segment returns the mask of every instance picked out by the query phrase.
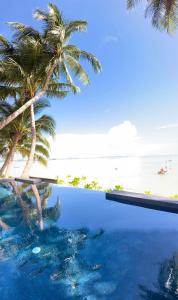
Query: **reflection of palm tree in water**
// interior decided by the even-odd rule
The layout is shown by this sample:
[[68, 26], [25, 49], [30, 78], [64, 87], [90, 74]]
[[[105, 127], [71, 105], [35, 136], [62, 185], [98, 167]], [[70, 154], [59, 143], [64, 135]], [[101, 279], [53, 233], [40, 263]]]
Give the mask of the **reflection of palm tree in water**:
[[4, 230], [9, 230], [10, 228], [0, 217], [0, 227]]
[[42, 230], [44, 229], [44, 225], [43, 221], [42, 212], [41, 201], [39, 193], [37, 188], [35, 184], [32, 184], [32, 189], [36, 199], [36, 203], [38, 215], [38, 220], [40, 229]]
[[19, 188], [15, 181], [12, 181], [11, 184], [12, 187], [14, 192], [17, 197], [16, 197], [18, 205], [19, 205], [22, 211], [23, 220], [24, 220], [27, 226], [30, 226], [30, 222], [29, 222], [30, 220], [29, 215], [30, 215], [29, 211], [29, 207], [27, 203], [26, 204], [26, 200], [25, 202], [22, 197], [22, 192], [20, 188], [19, 190]]
[[60, 212], [60, 201], [58, 196], [57, 199], [53, 207], [47, 207], [48, 205], [48, 201], [50, 198], [52, 194], [52, 187], [48, 184], [50, 183], [41, 183], [37, 185], [31, 185], [31, 188], [28, 188], [28, 190], [26, 192], [29, 197], [32, 198], [34, 197], [37, 205], [37, 212], [40, 220], [41, 214], [45, 220], [51, 220], [54, 222], [59, 218]]
[[[15, 193], [17, 196], [17, 201], [21, 209], [22, 209], [23, 221], [25, 221], [26, 225], [32, 228], [37, 224], [35, 223], [37, 223], [40, 229], [42, 230], [44, 229], [44, 225], [43, 218], [46, 219], [50, 219], [54, 221], [59, 217], [60, 211], [60, 202], [58, 198], [54, 206], [49, 208], [47, 206], [49, 197], [51, 196], [52, 190], [48, 183], [44, 183], [38, 184], [38, 186], [34, 184], [30, 185], [25, 183], [18, 185], [17, 185], [14, 180], [11, 184]], [[35, 205], [33, 200], [35, 200], [36, 204]], [[35, 221], [37, 217], [37, 222], [36, 222]]]
[[[92, 233], [86, 228], [75, 230], [60, 229], [55, 225], [55, 221], [58, 219], [60, 207], [58, 199], [53, 207], [47, 208], [47, 204], [51, 191], [50, 187], [46, 184], [41, 184], [35, 187], [26, 184], [18, 185], [18, 190], [16, 190], [17, 196], [21, 199], [19, 203], [20, 208], [17, 214], [15, 213], [13, 217], [18, 219], [13, 223], [17, 224], [17, 228], [12, 235], [13, 239], [1, 241], [1, 245], [4, 249], [5, 259], [13, 258], [19, 271], [20, 271], [28, 277], [45, 276], [50, 280], [51, 284], [54, 282], [62, 284], [67, 294], [69, 292], [71, 296], [75, 296], [81, 288], [85, 290], [85, 285], [87, 281], [94, 279], [101, 266], [96, 260], [96, 264], [90, 264], [84, 260], [80, 254], [80, 250], [84, 248], [87, 239], [92, 239], [93, 240], [100, 238], [104, 232], [102, 229]], [[38, 225], [40, 225], [40, 229], [42, 229], [40, 222], [43, 216], [45, 222], [51, 219], [53, 222], [51, 226], [51, 221], [43, 230], [39, 230], [39, 226], [36, 226], [35, 222], [36, 216], [38, 219]], [[31, 252], [35, 247], [39, 247], [41, 251], [36, 255]], [[18, 227], [19, 215], [21, 212], [23, 220]], [[34, 193], [37, 200], [37, 206], [34, 206]], [[24, 203], [26, 204], [24, 209]], [[2, 215], [0, 210], [0, 216]]]
[[21, 184], [17, 184], [14, 180], [10, 183], [2, 186], [8, 190], [12, 189], [13, 194], [8, 195], [1, 200], [0, 213], [0, 228], [5, 230], [10, 227], [16, 227], [22, 225], [28, 228], [33, 229], [37, 224], [42, 231], [44, 227], [43, 220], [47, 222], [48, 220], [55, 222], [59, 218], [60, 212], [60, 202], [58, 197], [55, 203], [52, 207], [48, 207], [48, 201], [52, 193], [52, 187], [47, 183], [41, 183], [37, 185], [34, 184], [30, 185], [25, 183]]
[[155, 291], [147, 288], [147, 287], [141, 285], [140, 288], [141, 292], [140, 295], [142, 299], [149, 300], [174, 300], [178, 299], [178, 253], [175, 253], [172, 258], [167, 261], [161, 266], [158, 278], [158, 286], [157, 286]]
[[[44, 222], [52, 221], [53, 224], [60, 215], [60, 202], [58, 198], [53, 207], [47, 207], [49, 197], [51, 194], [52, 190], [48, 183], [42, 183], [37, 186], [35, 185], [23, 184], [19, 185], [14, 181], [10, 182], [10, 186], [5, 184], [4, 187], [8, 189], [12, 188], [13, 193], [1, 200], [0, 213], [0, 229], [2, 229], [2, 234], [0, 230], [0, 243], [1, 241], [0, 250], [0, 258], [3, 258], [2, 253], [6, 255], [6, 258], [14, 255], [21, 251], [23, 251], [24, 247], [29, 247], [33, 242], [39, 233], [38, 232], [39, 228], [41, 232], [44, 228]], [[12, 254], [11, 248], [14, 252]]]

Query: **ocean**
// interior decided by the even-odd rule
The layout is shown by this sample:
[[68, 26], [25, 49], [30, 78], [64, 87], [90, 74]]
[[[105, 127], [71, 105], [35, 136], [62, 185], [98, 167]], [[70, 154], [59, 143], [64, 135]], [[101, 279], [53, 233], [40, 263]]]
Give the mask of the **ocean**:
[[[99, 182], [99, 185], [105, 188], [114, 188], [115, 185], [119, 185], [123, 186], [125, 190], [137, 192], [142, 192], [149, 191], [153, 194], [170, 196], [178, 194], [178, 156], [168, 156], [156, 156], [134, 157], [114, 157], [92, 158], [79, 158], [57, 159], [49, 160], [48, 167], [46, 168], [39, 166], [40, 165], [35, 163], [31, 171], [31, 175], [45, 177], [54, 177], [58, 176], [62, 179], [66, 180], [66, 176], [69, 175], [76, 177], [87, 176], [86, 183], [88, 183], [94, 180]], [[21, 161], [15, 161], [13, 166], [12, 175], [16, 176], [20, 176], [24, 163]], [[167, 168], [167, 173], [164, 175], [158, 175], [158, 171], [162, 168]]]

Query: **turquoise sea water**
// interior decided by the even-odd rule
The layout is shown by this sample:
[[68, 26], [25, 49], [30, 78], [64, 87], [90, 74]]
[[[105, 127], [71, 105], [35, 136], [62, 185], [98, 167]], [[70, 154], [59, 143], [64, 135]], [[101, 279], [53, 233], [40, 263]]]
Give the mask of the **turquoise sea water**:
[[[33, 194], [31, 186], [25, 185], [18, 186], [18, 195], [11, 190], [11, 194], [0, 198], [0, 217], [4, 224], [9, 226], [8, 230], [3, 228], [0, 233], [0, 299], [5, 300], [13, 299], [18, 300], [49, 300], [53, 299], [70, 300], [139, 300], [143, 299], [152, 300], [169, 300], [178, 299], [178, 219], [176, 214], [167, 213], [121, 204], [107, 200], [104, 193], [82, 190], [56, 187], [41, 183], [37, 188], [41, 199], [39, 204]], [[9, 193], [9, 188], [4, 186], [3, 190], [7, 188]]]

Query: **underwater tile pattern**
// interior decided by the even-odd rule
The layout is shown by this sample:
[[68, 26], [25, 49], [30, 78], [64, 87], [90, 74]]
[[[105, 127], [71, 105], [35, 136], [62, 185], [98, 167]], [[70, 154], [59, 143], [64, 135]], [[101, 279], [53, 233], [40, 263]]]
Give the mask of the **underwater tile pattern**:
[[45, 183], [41, 183], [36, 186], [25, 184], [0, 184], [0, 300], [50, 300], [56, 299], [64, 300], [139, 300], [143, 299], [150, 300], [178, 299], [178, 215], [127, 205], [106, 200], [104, 193], [79, 189], [61, 188]]

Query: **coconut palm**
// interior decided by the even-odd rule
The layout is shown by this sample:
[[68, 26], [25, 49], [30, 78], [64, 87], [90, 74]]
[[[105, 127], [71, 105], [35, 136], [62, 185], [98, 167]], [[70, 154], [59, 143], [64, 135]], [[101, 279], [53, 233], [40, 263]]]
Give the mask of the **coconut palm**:
[[[40, 225], [39, 221], [39, 208], [37, 205], [36, 192], [40, 200], [40, 204], [41, 208], [40, 208], [42, 216], [40, 214], [40, 219], [42, 219], [46, 222], [50, 221], [55, 222], [60, 216], [60, 201], [58, 197], [53, 205], [49, 207], [47, 204], [52, 192], [51, 187], [48, 183], [41, 183], [36, 186], [36, 191], [34, 195], [34, 187], [26, 183], [18, 184], [14, 181], [4, 187], [4, 188], [11, 189], [13, 193], [12, 196], [8, 195], [8, 196], [2, 199], [0, 209], [0, 229], [2, 226], [5, 230], [10, 228], [11, 226], [15, 227], [24, 224], [30, 229], [36, 227], [37, 224]], [[10, 213], [10, 218], [9, 215], [7, 220], [6, 217], [9, 211]], [[16, 196], [16, 201], [14, 201], [14, 193]]]
[[[2, 134], [0, 140], [1, 148], [4, 149], [3, 155], [6, 156], [3, 166], [1, 167], [0, 174], [3, 175], [8, 175], [10, 171], [14, 157], [15, 153], [19, 153], [23, 157], [28, 157], [29, 160], [29, 155], [31, 148], [32, 137], [31, 135], [30, 112], [28, 108], [24, 113], [19, 116], [14, 120], [7, 126], [2, 130]], [[49, 143], [44, 135], [48, 134], [49, 135], [54, 136], [55, 124], [54, 120], [49, 116], [44, 114], [36, 119], [36, 131], [37, 143], [35, 148], [35, 152], [34, 159], [43, 165], [47, 165], [47, 159], [49, 156], [49, 151], [50, 147]], [[12, 113], [19, 108], [22, 104], [19, 100], [15, 100], [13, 106], [6, 101], [2, 102], [0, 108], [0, 119], [7, 116]], [[40, 100], [34, 104], [34, 112], [37, 116], [41, 111], [49, 106], [49, 102], [45, 100]]]
[[[1, 46], [1, 54], [2, 60], [0, 65], [1, 67], [1, 81], [3, 84], [0, 88], [0, 98], [2, 101], [8, 97], [18, 97], [24, 103], [30, 99], [37, 92], [39, 88], [43, 83], [46, 76], [45, 67], [49, 59], [49, 54], [43, 48], [39, 40], [37, 40], [33, 33], [33, 36], [26, 37], [14, 42], [15, 43], [11, 44], [4, 38], [0, 38]], [[35, 118], [34, 113], [34, 104], [32, 103], [30, 107], [30, 115], [32, 139], [30, 152], [29, 153], [29, 158], [24, 169], [23, 176], [28, 177], [29, 172], [32, 165], [35, 152], [36, 138]], [[46, 91], [46, 96], [62, 98], [66, 96], [70, 88], [75, 92], [76, 90], [74, 86], [67, 84], [57, 84], [52, 78]]]
[[[45, 26], [43, 32], [41, 33], [30, 27], [20, 23], [14, 22], [10, 23], [11, 27], [15, 29], [15, 41], [16, 45], [32, 38], [33, 44], [35, 40], [40, 49], [40, 56], [42, 51], [42, 63], [41, 67], [38, 61], [39, 56], [37, 51], [35, 50], [37, 58], [37, 63], [40, 68], [43, 68], [43, 74], [47, 73], [45, 77], [36, 90], [32, 93], [24, 104], [15, 112], [0, 122], [0, 130], [9, 123], [34, 103], [50, 90], [54, 88], [60, 88], [61, 77], [62, 73], [66, 77], [67, 83], [72, 84], [73, 81], [68, 68], [68, 66], [74, 75], [85, 84], [89, 84], [89, 79], [87, 73], [80, 63], [81, 59], [89, 60], [95, 72], [98, 72], [102, 69], [96, 57], [89, 53], [80, 49], [74, 45], [69, 43], [71, 36], [78, 31], [85, 31], [87, 27], [87, 22], [78, 20], [67, 22], [64, 20], [60, 11], [55, 5], [50, 3], [48, 6], [48, 11], [36, 10], [34, 14], [35, 18], [43, 21]], [[6, 62], [6, 67], [1, 63], [0, 70], [0, 82], [3, 82], [4, 71], [7, 66], [13, 64], [13, 68], [18, 69], [19, 74], [22, 70], [15, 65], [13, 61], [8, 59]], [[3, 41], [3, 47], [8, 48], [8, 53], [12, 51], [9, 43]], [[25, 60], [28, 62], [29, 46], [27, 50], [27, 56], [25, 53]], [[27, 72], [29, 82], [32, 74]], [[44, 61], [43, 59], [44, 54]]]
[[[67, 65], [68, 64], [75, 75], [87, 85], [89, 82], [88, 76], [80, 63], [80, 59], [83, 58], [88, 59], [97, 73], [100, 69], [100, 65], [96, 58], [91, 54], [81, 50], [73, 45], [69, 45], [68, 41], [72, 33], [79, 30], [83, 31], [86, 27], [86, 22], [80, 21], [69, 22], [67, 23], [63, 20], [59, 11], [56, 6], [49, 4], [49, 13], [44, 12], [37, 10], [34, 17], [42, 19], [42, 15], [48, 17], [45, 21], [46, 25], [44, 32], [40, 34], [32, 28], [18, 23], [10, 23], [11, 26], [16, 29], [15, 38], [15, 56], [14, 53], [14, 47], [7, 42], [4, 38], [1, 39], [2, 43], [2, 55], [4, 58], [4, 53], [7, 53], [6, 60], [1, 63], [0, 73], [1, 81], [11, 84], [11, 78], [12, 76], [14, 82], [14, 75], [9, 76], [9, 71], [13, 73], [19, 72], [20, 78], [20, 82], [25, 79], [26, 92], [25, 103], [22, 107], [0, 123], [0, 129], [11, 121], [20, 113], [30, 106], [31, 112], [31, 118], [32, 142], [30, 156], [23, 174], [24, 178], [28, 176], [29, 170], [32, 164], [36, 140], [33, 103], [45, 93], [50, 96], [52, 96], [55, 90], [55, 96], [60, 96], [61, 88], [70, 88], [75, 92], [79, 91], [74, 84]], [[67, 80], [66, 84], [62, 84], [59, 82], [61, 73], [65, 74]], [[4, 75], [8, 71], [8, 75]], [[30, 69], [29, 66], [29, 60], [30, 62]]]
[[[151, 17], [152, 19], [152, 25], [157, 28], [167, 30], [167, 32], [171, 32], [175, 30], [177, 28], [178, 20], [178, 1], [176, 0], [147, 0], [146, 3], [148, 4], [146, 8], [145, 15], [147, 17]], [[140, 1], [136, 0], [127, 0], [127, 4], [129, 9], [133, 8]]]

